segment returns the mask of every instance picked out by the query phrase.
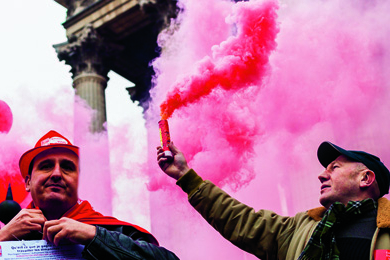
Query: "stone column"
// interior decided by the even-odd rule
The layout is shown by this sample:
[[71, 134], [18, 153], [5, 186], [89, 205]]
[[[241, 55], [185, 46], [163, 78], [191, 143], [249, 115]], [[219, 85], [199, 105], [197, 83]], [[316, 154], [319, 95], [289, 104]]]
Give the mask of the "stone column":
[[92, 119], [90, 127], [90, 132], [100, 132], [105, 130], [104, 125], [106, 121], [105, 92], [108, 79], [107, 75], [109, 70], [106, 64], [114, 50], [111, 45], [106, 44], [99, 36], [92, 25], [87, 25], [79, 35], [73, 36], [66, 43], [54, 45], [60, 60], [65, 60], [65, 63], [71, 66], [71, 70], [73, 81], [73, 86], [75, 89], [77, 95], [86, 101], [89, 106], [96, 112]]
[[60, 60], [64, 60], [66, 64], [71, 65], [71, 70], [75, 92], [93, 111], [92, 117], [89, 126], [87, 120], [89, 120], [83, 108], [80, 104], [75, 104], [74, 117], [75, 143], [81, 147], [80, 158], [81, 171], [79, 178], [79, 194], [80, 198], [90, 201], [94, 208], [105, 215], [112, 215], [112, 196], [108, 136], [105, 127], [106, 117], [105, 90], [108, 79], [107, 75], [109, 70], [107, 64], [111, 55], [114, 50], [111, 45], [106, 44], [99, 36], [96, 31], [91, 25], [86, 25], [80, 33], [69, 38], [68, 42], [60, 44], [54, 45]]
[[73, 82], [73, 86], [76, 91], [76, 95], [87, 101], [87, 103], [96, 113], [93, 117], [91, 122], [90, 129], [91, 132], [99, 132], [104, 130], [104, 124], [106, 121], [105, 93], [105, 89], [107, 84], [107, 79], [97, 74], [91, 73], [85, 73], [74, 77]]

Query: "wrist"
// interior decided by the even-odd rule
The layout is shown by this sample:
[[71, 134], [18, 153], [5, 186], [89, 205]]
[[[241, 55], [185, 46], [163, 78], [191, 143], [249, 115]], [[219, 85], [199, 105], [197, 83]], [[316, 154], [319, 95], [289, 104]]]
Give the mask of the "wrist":
[[97, 230], [96, 226], [92, 225], [88, 225], [91, 227], [88, 228], [87, 235], [86, 239], [83, 242], [83, 244], [86, 245], [92, 242], [96, 235], [97, 231]]
[[187, 173], [190, 169], [189, 167], [184, 167], [183, 169], [179, 171], [179, 173], [176, 177], [175, 179], [177, 180], [179, 179]]
[[194, 170], [191, 169], [177, 181], [176, 184], [181, 187], [183, 191], [187, 193], [190, 198], [198, 189], [199, 187], [203, 182], [203, 180], [199, 175], [198, 176]]
[[14, 240], [13, 238], [9, 236], [8, 231], [7, 233], [6, 229], [2, 228], [1, 230], [0, 228], [0, 241], [9, 241]]

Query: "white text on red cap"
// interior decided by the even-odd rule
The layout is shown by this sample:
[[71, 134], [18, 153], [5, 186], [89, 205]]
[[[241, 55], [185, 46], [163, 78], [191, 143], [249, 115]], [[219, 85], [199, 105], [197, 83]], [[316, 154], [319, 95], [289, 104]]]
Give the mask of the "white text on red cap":
[[41, 141], [41, 146], [47, 146], [53, 144], [68, 144], [68, 142], [64, 139], [60, 137], [52, 137]]

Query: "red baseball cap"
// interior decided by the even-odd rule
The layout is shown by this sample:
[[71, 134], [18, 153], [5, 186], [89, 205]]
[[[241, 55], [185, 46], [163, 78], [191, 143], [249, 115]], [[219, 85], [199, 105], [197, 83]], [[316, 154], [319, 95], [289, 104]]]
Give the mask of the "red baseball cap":
[[28, 175], [29, 168], [32, 160], [40, 153], [46, 150], [56, 147], [60, 147], [68, 149], [75, 153], [79, 157], [79, 147], [75, 146], [66, 138], [57, 132], [53, 130], [51, 130], [39, 139], [34, 148], [27, 151], [22, 155], [19, 161], [19, 166], [23, 179]]

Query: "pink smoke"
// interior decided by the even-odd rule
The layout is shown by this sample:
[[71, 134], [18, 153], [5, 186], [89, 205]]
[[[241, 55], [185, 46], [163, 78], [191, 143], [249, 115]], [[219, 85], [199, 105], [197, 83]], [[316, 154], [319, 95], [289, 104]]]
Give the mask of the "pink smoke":
[[[145, 159], [145, 132], [142, 137], [132, 132], [135, 127], [144, 123], [126, 118], [127, 131], [136, 136], [134, 140], [122, 139], [120, 146], [116, 145], [110, 149], [118, 162], [120, 157], [129, 158], [134, 158], [130, 165], [123, 166], [115, 163], [113, 179], [116, 183], [129, 184], [115, 193], [103, 194], [101, 188], [111, 185], [111, 177], [109, 169], [107, 136], [100, 135], [93, 136], [77, 135], [88, 130], [88, 123], [93, 112], [87, 108], [83, 107], [78, 110], [76, 120], [74, 116], [74, 91], [69, 66], [58, 60], [57, 55], [52, 45], [66, 40], [65, 30], [62, 25], [66, 18], [66, 9], [54, 1], [41, 6], [37, 3], [23, 1], [24, 10], [20, 9], [20, 3], [13, 2], [7, 5], [7, 10], [1, 17], [3, 23], [2, 32], [4, 38], [12, 39], [12, 41], [2, 41], [0, 45], [3, 51], [0, 63], [3, 73], [0, 91], [0, 99], [5, 101], [12, 109], [13, 119], [12, 127], [7, 134], [0, 133], [1, 148], [0, 149], [0, 202], [5, 199], [5, 191], [1, 190], [3, 186], [7, 187], [9, 180], [19, 185], [16, 190], [13, 185], [14, 198], [24, 206], [32, 199], [27, 195], [19, 172], [18, 163], [21, 154], [32, 147], [41, 135], [52, 129], [57, 130], [81, 147], [83, 155], [79, 188], [81, 198], [90, 200], [95, 209], [108, 214], [111, 210], [110, 205], [120, 198], [126, 198], [126, 203], [121, 202], [120, 209], [121, 214], [114, 214], [120, 219], [135, 223], [147, 228], [143, 222], [147, 222], [150, 227], [150, 221], [148, 217], [144, 217], [142, 222], [138, 221], [142, 216], [138, 213], [149, 204], [140, 202], [133, 190], [141, 190], [148, 194], [144, 183], [132, 181], [134, 168], [133, 162], [143, 166]], [[116, 77], [109, 75], [110, 79], [106, 93], [115, 88], [122, 89], [124, 93], [122, 97], [131, 103], [124, 88], [130, 83], [126, 80], [125, 84], [113, 82]], [[39, 18], [31, 16], [31, 8], [50, 11], [44, 13]], [[133, 153], [132, 146], [141, 141], [143, 153]], [[119, 142], [122, 132], [108, 130], [114, 135], [115, 145]], [[119, 114], [125, 114], [130, 111], [121, 105]], [[23, 43], [28, 37], [29, 41], [29, 48], [23, 47]], [[116, 106], [124, 104], [115, 98]], [[38, 29], [42, 37], [34, 37]], [[130, 188], [133, 195], [127, 195]], [[112, 120], [108, 112], [108, 121]], [[109, 94], [106, 99], [112, 99]], [[136, 159], [141, 156], [144, 160]], [[143, 175], [144, 180], [148, 177]], [[127, 179], [126, 183], [123, 178]]]
[[[346, 148], [364, 150], [379, 155], [386, 164], [390, 165], [390, 155], [387, 147], [389, 119], [389, 53], [388, 49], [390, 4], [384, 1], [338, 0], [319, 1], [300, 0], [282, 2], [275, 18], [280, 30], [276, 37], [277, 48], [269, 54], [269, 62], [260, 78], [243, 79], [238, 89], [216, 87], [204, 96], [176, 109], [169, 120], [172, 140], [186, 155], [190, 165], [205, 179], [210, 179], [237, 198], [256, 209], [265, 208], [287, 215], [318, 206], [318, 174], [322, 169], [316, 158], [315, 152], [320, 142], [330, 140]], [[245, 16], [233, 26], [229, 16], [237, 18], [238, 6], [252, 7], [255, 13], [260, 2], [254, 0], [236, 5], [230, 1], [214, 0], [182, 0], [184, 10], [171, 28], [159, 36], [163, 52], [153, 65], [157, 73], [156, 85], [151, 94], [153, 98], [147, 113], [148, 143], [148, 162], [145, 166], [145, 147], [137, 147], [137, 142], [145, 136], [127, 132], [124, 128], [140, 123], [130, 120], [113, 131], [111, 154], [114, 158], [111, 169], [117, 189], [115, 193], [122, 216], [114, 216], [137, 224], [142, 217], [137, 211], [148, 207], [148, 195], [150, 199], [152, 231], [162, 245], [173, 251], [182, 259], [255, 259], [222, 238], [188, 205], [186, 195], [157, 167], [155, 149], [159, 142], [157, 122], [160, 118], [160, 106], [177, 83], [194, 75], [201, 79], [199, 68], [206, 56], [213, 64], [228, 65], [220, 52], [214, 53], [240, 34], [236, 29], [246, 23]], [[2, 144], [0, 161], [3, 166], [0, 170], [2, 183], [7, 182], [8, 174], [18, 179], [17, 162], [21, 154], [32, 146], [41, 135], [52, 128], [73, 139], [73, 95], [71, 83], [58, 90], [56, 95], [36, 93], [26, 86], [6, 101], [13, 110], [13, 125], [8, 134], [0, 134]], [[99, 195], [89, 183], [89, 177], [104, 183], [104, 168], [96, 165], [104, 151], [85, 159], [86, 163], [96, 164], [90, 168], [82, 165], [82, 174], [101, 169], [99, 177], [86, 175], [81, 188], [99, 200]], [[138, 179], [150, 177], [149, 192], [137, 197], [133, 191], [144, 183]], [[85, 130], [90, 112], [82, 111], [78, 130]], [[30, 72], [27, 66], [20, 70], [23, 61], [19, 61], [13, 70]], [[93, 138], [84, 138], [92, 143], [87, 148], [93, 152], [97, 143]], [[224, 67], [212, 67], [216, 73], [222, 71]], [[13, 58], [30, 56], [31, 52]]]
[[[316, 150], [322, 141], [328, 140], [348, 149], [364, 150], [377, 155], [390, 167], [390, 154], [387, 148], [389, 117], [389, 52], [387, 46], [389, 40], [388, 15], [390, 4], [386, 2], [346, 1], [315, 1], [283, 1], [278, 12], [277, 23], [281, 29], [276, 38], [277, 48], [269, 55], [269, 68], [255, 80], [239, 89], [229, 89], [215, 88], [204, 96], [176, 109], [169, 120], [172, 140], [185, 154], [191, 166], [205, 179], [211, 180], [240, 200], [256, 209], [267, 208], [282, 214], [289, 215], [318, 206], [319, 184], [317, 177], [322, 169], [316, 157]], [[183, 1], [185, 11], [179, 18], [180, 26], [173, 34], [161, 35], [164, 53], [154, 64], [158, 73], [152, 94], [153, 100], [148, 118], [149, 143], [158, 145], [157, 122], [159, 118], [159, 105], [165, 101], [166, 93], [176, 93], [171, 87], [183, 80], [181, 94], [187, 90], [186, 75], [194, 75], [190, 79], [203, 77], [197, 65], [217, 46], [226, 41], [231, 28], [219, 26], [228, 15], [223, 17], [219, 14], [231, 13], [236, 4], [222, 1], [187, 1]], [[151, 207], [153, 230], [157, 236], [183, 259], [253, 259], [224, 240], [189, 206], [185, 196], [172, 179], [164, 175], [155, 163], [155, 152], [152, 148], [149, 157], [150, 189], [154, 190]], [[220, 13], [209, 12], [205, 14], [200, 6], [213, 10], [214, 6], [219, 6], [222, 2], [226, 4]], [[213, 43], [201, 37], [195, 35], [213, 35]], [[238, 5], [258, 5], [261, 1], [249, 1]], [[197, 233], [188, 242], [187, 237], [195, 228]], [[201, 21], [209, 26], [197, 26], [196, 21]], [[218, 24], [219, 32], [212, 30]], [[209, 53], [204, 49], [209, 46]]]
[[197, 101], [201, 98], [210, 94], [212, 90], [219, 86], [227, 90], [236, 90], [258, 82], [266, 72], [269, 56], [271, 52], [276, 47], [275, 38], [278, 31], [276, 20], [276, 11], [277, 5], [273, 2], [255, 3], [257, 4], [248, 5], [238, 3], [232, 16], [229, 17], [229, 22], [232, 26], [236, 25], [237, 35], [230, 37], [218, 46], [212, 46], [213, 53], [212, 58], [208, 56], [199, 61], [196, 67], [196, 71], [180, 80], [175, 84], [172, 91], [168, 94], [167, 98], [161, 105], [161, 116], [165, 119], [169, 118], [175, 110], [181, 107]]
[[[276, 20], [276, 11], [277, 5], [271, 1], [266, 2], [242, 2], [225, 7], [230, 13], [228, 21], [220, 34], [226, 38], [226, 32], [233, 32], [234, 35], [230, 36], [219, 44], [212, 47], [212, 59], [207, 56], [195, 65], [196, 72], [176, 83], [161, 107], [164, 115], [169, 117], [175, 109], [184, 107], [183, 112], [187, 104], [194, 103], [187, 109], [194, 109], [203, 117], [196, 118], [197, 124], [186, 122], [192, 118], [184, 118], [178, 123], [196, 128], [188, 131], [183, 131], [182, 134], [197, 132], [197, 137], [187, 137], [192, 139], [193, 143], [188, 145], [193, 148], [187, 156], [191, 159], [196, 153], [196, 160], [203, 161], [202, 169], [208, 172], [213, 170], [211, 165], [217, 163], [220, 171], [213, 174], [216, 180], [225, 180], [224, 176], [228, 171], [231, 178], [240, 182], [253, 178], [254, 174], [247, 174], [247, 168], [252, 164], [248, 160], [253, 152], [254, 138], [262, 130], [249, 116], [251, 111], [245, 110], [241, 111], [242, 101], [254, 96], [261, 89], [255, 85], [262, 84], [262, 79], [268, 69], [268, 57], [275, 46], [275, 37], [278, 30]], [[215, 161], [205, 145], [211, 144], [212, 141], [219, 150], [220, 161]], [[162, 178], [158, 177], [149, 183], [149, 188], [154, 190]], [[237, 179], [234, 173], [245, 172], [246, 177], [242, 180]], [[214, 110], [217, 103], [225, 107], [224, 112]], [[202, 136], [206, 136], [206, 140], [198, 139]], [[219, 125], [213, 129], [212, 125]], [[225, 9], [222, 13], [227, 13]], [[208, 127], [198, 127], [205, 125]], [[202, 151], [202, 147], [207, 149]]]
[[[2, 176], [2, 179], [0, 187], [0, 201], [3, 201], [6, 197], [9, 185], [11, 185], [12, 194], [14, 200], [20, 203], [24, 200], [27, 195], [26, 190], [25, 192], [24, 182], [20, 174], [19, 174], [17, 162], [15, 153], [11, 152], [2, 151], [0, 154], [0, 159], [1, 163], [0, 170], [0, 176]], [[6, 102], [0, 100], [0, 139], [2, 142], [2, 149], [7, 149], [6, 140], [6, 135], [10, 130], [12, 126], [13, 117], [11, 109]], [[13, 143], [9, 143], [9, 145], [13, 145]]]
[[[27, 89], [17, 91], [18, 95], [14, 95], [14, 98], [7, 103], [14, 108], [14, 125], [8, 134], [0, 134], [0, 140], [2, 144], [0, 150], [0, 179], [2, 184], [0, 187], [0, 202], [4, 200], [10, 182], [12, 188], [14, 200], [21, 204], [22, 207], [26, 206], [31, 200], [30, 194], [25, 191], [25, 186], [24, 181], [20, 174], [18, 163], [21, 155], [28, 150], [33, 148], [38, 139], [50, 130], [55, 130], [68, 138], [73, 143], [81, 147], [80, 163], [81, 167], [81, 172], [79, 180], [79, 198], [90, 200], [95, 209], [109, 216], [112, 212], [111, 203], [112, 199], [108, 139], [106, 135], [96, 135], [88, 134], [88, 127], [94, 112], [75, 96], [70, 86], [64, 86], [61, 90], [61, 95], [53, 94], [40, 95], [39, 93], [31, 92]], [[99, 196], [96, 196], [96, 189], [100, 191]], [[74, 113], [73, 104], [74, 104], [76, 113]], [[78, 102], [74, 102], [75, 98]]]
[[[4, 151], [0, 153], [0, 161], [2, 162], [0, 168], [0, 176], [2, 176], [2, 179], [0, 187], [0, 201], [5, 200], [9, 184], [11, 185], [11, 189], [13, 193], [13, 199], [19, 203], [21, 203], [25, 198], [27, 194], [25, 191], [24, 184], [22, 177], [18, 173], [18, 167], [16, 158], [14, 153], [8, 153]], [[6, 139], [5, 135], [9, 132], [12, 126], [13, 118], [11, 109], [7, 103], [1, 100], [0, 101], [0, 140]], [[5, 140], [2, 143], [2, 149], [6, 149]]]
[[4, 199], [10, 182], [13, 194], [13, 199], [23, 206], [25, 206], [30, 202], [31, 198], [25, 190], [24, 180], [20, 173], [18, 164], [20, 157], [24, 152], [33, 147], [38, 139], [49, 130], [54, 129], [72, 138], [71, 132], [66, 128], [73, 125], [64, 125], [64, 121], [69, 121], [73, 115], [70, 111], [63, 108], [61, 100], [70, 97], [70, 91], [64, 91], [62, 96], [52, 96], [48, 95], [44, 97], [31, 92], [27, 89], [21, 90], [21, 88], [16, 96], [6, 102], [14, 113], [10, 114], [13, 120], [8, 122], [14, 123], [8, 134], [0, 133], [1, 148], [0, 149], [0, 179], [2, 184], [0, 188], [0, 203]]
[[13, 116], [12, 117], [12, 112], [8, 104], [1, 100], [0, 101], [0, 133], [8, 133], [10, 130], [12, 126]]

